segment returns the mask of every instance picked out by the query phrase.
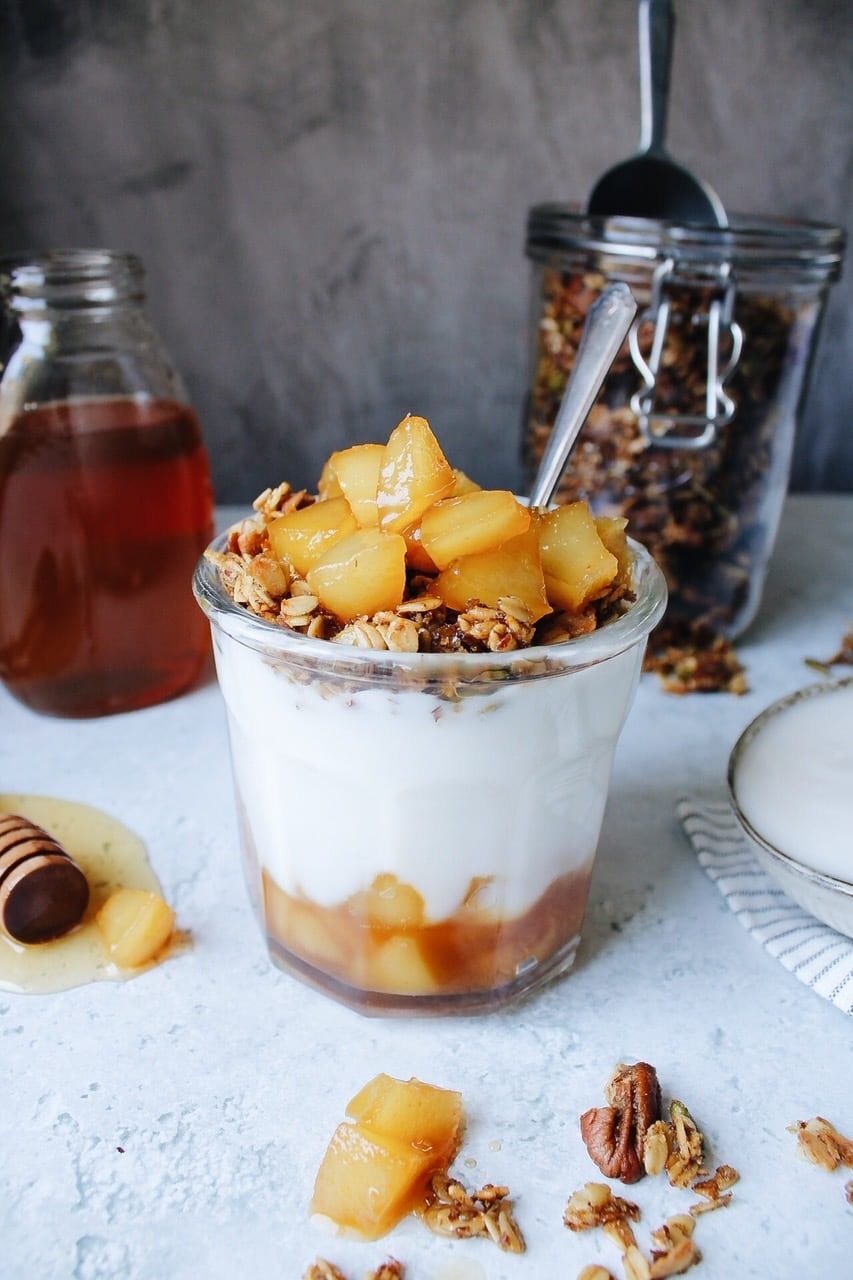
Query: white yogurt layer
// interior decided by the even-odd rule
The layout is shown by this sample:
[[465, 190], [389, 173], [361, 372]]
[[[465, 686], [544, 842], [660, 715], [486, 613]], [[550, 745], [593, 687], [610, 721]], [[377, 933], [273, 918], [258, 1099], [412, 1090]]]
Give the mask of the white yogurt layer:
[[496, 682], [486, 694], [452, 702], [412, 689], [332, 689], [328, 683], [302, 684], [249, 648], [217, 632], [215, 642], [218, 677], [227, 704], [236, 788], [256, 858], [283, 890], [331, 907], [369, 886], [378, 874], [390, 873], [422, 894], [428, 919], [443, 920], [461, 905], [474, 877], [494, 877], [494, 904], [508, 917], [530, 907], [557, 877], [589, 863], [595, 851], [606, 799], [615, 744], [636, 687], [643, 645], [573, 674], [519, 683]]
[[853, 883], [853, 682], [800, 698], [778, 712], [768, 716], [741, 753], [737, 763], [734, 787], [739, 806], [755, 831], [776, 848], [815, 870]]

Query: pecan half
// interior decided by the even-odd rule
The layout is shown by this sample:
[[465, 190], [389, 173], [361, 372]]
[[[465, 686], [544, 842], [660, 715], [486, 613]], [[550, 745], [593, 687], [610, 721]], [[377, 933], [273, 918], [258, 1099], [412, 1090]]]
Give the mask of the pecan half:
[[661, 1093], [656, 1071], [650, 1064], [641, 1062], [628, 1066], [621, 1064], [617, 1067], [605, 1091], [609, 1106], [589, 1109], [580, 1118], [581, 1135], [591, 1158], [605, 1176], [632, 1183], [644, 1176], [644, 1147], [646, 1133], [661, 1116]]

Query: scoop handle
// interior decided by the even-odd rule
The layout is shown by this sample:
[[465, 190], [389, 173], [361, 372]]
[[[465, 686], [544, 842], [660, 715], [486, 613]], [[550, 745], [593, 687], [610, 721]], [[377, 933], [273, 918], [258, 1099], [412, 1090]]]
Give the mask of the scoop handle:
[[572, 447], [621, 346], [627, 335], [637, 309], [636, 301], [626, 283], [616, 282], [607, 288], [589, 309], [572, 370], [528, 499], [531, 506], [546, 506], [551, 500], [559, 482]]
[[671, 0], [639, 0], [638, 22], [639, 36], [641, 117], [640, 150], [647, 152], [664, 152], [666, 124], [675, 21]]

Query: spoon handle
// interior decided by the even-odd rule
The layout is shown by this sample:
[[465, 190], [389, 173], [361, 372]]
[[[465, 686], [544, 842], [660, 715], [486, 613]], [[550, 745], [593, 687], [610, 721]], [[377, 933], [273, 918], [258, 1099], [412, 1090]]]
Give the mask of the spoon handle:
[[627, 334], [637, 309], [633, 295], [626, 284], [619, 282], [609, 286], [590, 307], [567, 385], [529, 497], [530, 506], [546, 506], [551, 500], [561, 477], [570, 451], [610, 368]]
[[638, 0], [641, 109], [641, 127], [640, 150], [647, 152], [663, 152], [665, 135], [675, 21], [671, 0]]

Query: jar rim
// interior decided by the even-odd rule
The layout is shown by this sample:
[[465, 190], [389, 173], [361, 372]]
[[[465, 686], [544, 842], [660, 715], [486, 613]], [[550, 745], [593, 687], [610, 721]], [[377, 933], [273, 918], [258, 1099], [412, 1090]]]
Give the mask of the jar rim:
[[532, 207], [528, 213], [526, 251], [534, 261], [562, 251], [592, 252], [636, 264], [646, 264], [651, 268], [670, 257], [676, 263], [698, 268], [726, 265], [734, 271], [778, 272], [796, 282], [832, 282], [839, 276], [846, 240], [844, 229], [831, 224], [769, 216], [753, 217], [733, 213], [728, 228], [689, 226], [657, 220], [627, 217], [594, 217], [571, 205], [550, 201]]
[[[555, 643], [496, 653], [440, 653], [376, 651], [316, 639], [259, 617], [234, 601], [222, 585], [218, 568], [204, 556], [199, 560], [192, 580], [195, 598], [214, 629], [271, 660], [329, 675], [343, 675], [376, 684], [410, 681], [423, 688], [452, 681], [471, 687], [494, 687], [496, 680], [522, 681], [559, 675], [599, 664], [643, 642], [664, 613], [667, 599], [665, 576], [648, 550], [641, 544], [628, 539], [634, 558], [634, 583], [637, 598], [626, 612], [593, 632]], [[223, 551], [228, 537], [227, 531], [212, 541], [211, 550]]]
[[68, 305], [143, 299], [145, 270], [141, 257], [131, 252], [100, 248], [78, 248], [73, 247], [14, 253], [0, 257], [0, 288], [11, 306], [44, 305], [47, 301], [56, 305]]

